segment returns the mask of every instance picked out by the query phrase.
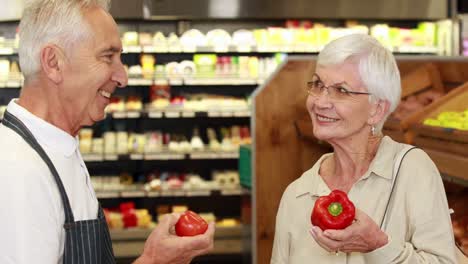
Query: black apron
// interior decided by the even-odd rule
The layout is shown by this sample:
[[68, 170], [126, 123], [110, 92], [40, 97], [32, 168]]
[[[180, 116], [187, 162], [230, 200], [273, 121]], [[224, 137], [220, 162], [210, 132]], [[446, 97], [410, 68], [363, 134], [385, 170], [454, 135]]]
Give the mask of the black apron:
[[2, 124], [11, 129], [21, 136], [38, 154], [41, 158], [48, 166], [53, 176], [59, 190], [64, 209], [65, 217], [64, 227], [66, 232], [66, 238], [64, 247], [63, 264], [88, 264], [115, 263], [112, 245], [108, 228], [101, 205], [98, 208], [98, 219], [92, 220], [74, 221], [74, 218], [66, 191], [56, 169], [48, 156], [28, 129], [18, 118], [6, 111], [5, 112]]

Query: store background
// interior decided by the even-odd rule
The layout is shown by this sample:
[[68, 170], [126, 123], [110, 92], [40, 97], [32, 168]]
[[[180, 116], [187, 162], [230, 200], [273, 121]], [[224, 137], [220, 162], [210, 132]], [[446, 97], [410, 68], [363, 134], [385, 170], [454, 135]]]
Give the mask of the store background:
[[[202, 213], [205, 218], [218, 221], [213, 254], [196, 259], [195, 263], [268, 263], [274, 234], [274, 219], [281, 194], [286, 186], [312, 165], [321, 154], [331, 150], [313, 137], [304, 106], [306, 95], [303, 85], [314, 68], [315, 55], [325, 43], [336, 37], [354, 32], [366, 32], [375, 36], [395, 52], [402, 73], [405, 98], [401, 110], [414, 98], [426, 98], [424, 105], [416, 109], [409, 107], [411, 113], [388, 121], [384, 130], [398, 140], [412, 143], [427, 150], [442, 172], [450, 205], [456, 212], [452, 215], [458, 244], [468, 246], [468, 211], [466, 207], [468, 178], [468, 131], [468, 39], [468, 0], [399, 0], [391, 1], [353, 0], [256, 0], [139, 0], [135, 1], [113, 0], [110, 10], [118, 23], [124, 45], [123, 62], [128, 65], [129, 81], [128, 87], [121, 89], [110, 107], [107, 119], [80, 132], [81, 142], [80, 146], [101, 203], [107, 208], [115, 252], [119, 263], [128, 263], [141, 252], [144, 241], [160, 215], [167, 212], [189, 209]], [[18, 96], [22, 82], [16, 48], [19, 41], [16, 34], [23, 1], [3, 0], [0, 15], [0, 105], [5, 106], [10, 99]], [[449, 111], [466, 112], [454, 124], [443, 120], [435, 125], [450, 127], [443, 129], [422, 124], [429, 118], [436, 119], [439, 113]], [[426, 95], [438, 91], [437, 97]], [[137, 210], [127, 210], [134, 205]]]

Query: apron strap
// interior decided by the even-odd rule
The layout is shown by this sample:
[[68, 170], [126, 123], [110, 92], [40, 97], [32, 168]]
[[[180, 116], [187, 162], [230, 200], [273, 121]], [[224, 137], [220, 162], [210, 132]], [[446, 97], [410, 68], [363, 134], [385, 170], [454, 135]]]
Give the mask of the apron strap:
[[11, 129], [21, 136], [38, 154], [41, 158], [47, 165], [49, 169], [53, 176], [59, 190], [62, 201], [64, 207], [65, 215], [65, 223], [74, 223], [74, 218], [66, 191], [55, 167], [50, 159], [46, 153], [37, 141], [30, 131], [18, 118], [7, 111], [5, 111], [4, 115], [3, 124]]

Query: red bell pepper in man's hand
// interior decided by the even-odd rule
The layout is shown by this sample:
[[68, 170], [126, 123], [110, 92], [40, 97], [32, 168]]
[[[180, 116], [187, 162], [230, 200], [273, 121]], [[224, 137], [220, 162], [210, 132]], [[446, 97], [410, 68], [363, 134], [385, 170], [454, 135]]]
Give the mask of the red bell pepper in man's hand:
[[346, 193], [342, 191], [338, 190], [334, 190], [327, 196], [323, 196], [319, 197], [315, 203], [311, 216], [311, 220], [312, 224], [319, 227], [323, 230], [330, 229], [343, 229], [349, 226], [353, 222], [355, 215], [355, 207], [353, 203], [349, 200]]

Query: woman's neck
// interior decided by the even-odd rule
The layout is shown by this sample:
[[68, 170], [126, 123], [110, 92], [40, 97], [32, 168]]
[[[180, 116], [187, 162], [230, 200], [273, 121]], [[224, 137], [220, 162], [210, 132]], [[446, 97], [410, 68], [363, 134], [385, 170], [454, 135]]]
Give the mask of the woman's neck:
[[330, 142], [334, 149], [334, 154], [324, 162], [320, 172], [323, 179], [331, 189], [339, 189], [348, 192], [356, 181], [357, 182], [368, 169], [372, 161], [376, 154], [382, 138], [381, 134], [374, 136], [368, 133], [363, 135], [357, 135], [346, 139], [334, 140]]

